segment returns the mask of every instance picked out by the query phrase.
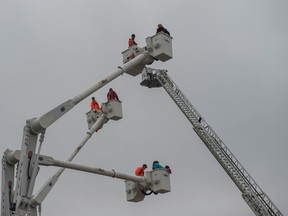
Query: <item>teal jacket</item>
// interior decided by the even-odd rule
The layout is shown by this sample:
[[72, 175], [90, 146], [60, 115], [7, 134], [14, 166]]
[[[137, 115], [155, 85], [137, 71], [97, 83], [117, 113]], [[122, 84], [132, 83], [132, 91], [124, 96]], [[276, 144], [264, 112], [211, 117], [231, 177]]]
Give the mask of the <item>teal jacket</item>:
[[161, 168], [165, 168], [161, 165], [160, 164], [158, 161], [154, 161], [152, 165], [152, 170]]

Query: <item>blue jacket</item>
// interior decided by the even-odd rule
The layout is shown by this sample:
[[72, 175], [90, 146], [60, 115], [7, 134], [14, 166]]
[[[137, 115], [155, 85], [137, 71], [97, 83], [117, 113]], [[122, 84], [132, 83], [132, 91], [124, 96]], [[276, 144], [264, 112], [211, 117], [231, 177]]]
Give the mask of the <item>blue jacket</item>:
[[164, 168], [162, 165], [161, 166], [159, 162], [154, 162], [153, 161], [152, 170], [162, 168]]

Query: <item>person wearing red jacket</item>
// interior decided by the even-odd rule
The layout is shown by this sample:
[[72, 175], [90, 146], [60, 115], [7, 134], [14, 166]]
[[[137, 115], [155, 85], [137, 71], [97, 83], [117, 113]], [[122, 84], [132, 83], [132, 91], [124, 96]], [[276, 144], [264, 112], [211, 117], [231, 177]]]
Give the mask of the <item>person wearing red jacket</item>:
[[135, 175], [138, 176], [144, 176], [145, 172], [145, 170], [147, 167], [147, 165], [145, 164], [143, 164], [142, 167], [138, 167], [135, 171]]
[[119, 102], [119, 99], [117, 93], [111, 88], [110, 88], [108, 93], [107, 94], [107, 98], [108, 102], [110, 100], [118, 100]]
[[169, 173], [170, 175], [172, 172], [171, 168], [167, 165], [166, 164], [165, 168]]

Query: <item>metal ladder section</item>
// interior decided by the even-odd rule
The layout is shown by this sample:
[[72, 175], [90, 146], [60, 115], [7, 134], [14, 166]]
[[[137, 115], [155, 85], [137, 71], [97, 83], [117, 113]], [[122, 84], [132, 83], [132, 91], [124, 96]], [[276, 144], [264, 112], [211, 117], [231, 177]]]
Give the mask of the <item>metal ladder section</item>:
[[270, 199], [261, 189], [236, 158], [214, 131], [207, 123], [199, 113], [180, 90], [170, 77], [168, 75], [166, 70], [156, 70], [156, 73], [154, 74], [152, 79], [157, 80], [162, 86], [170, 96], [177, 105], [193, 126], [193, 128], [198, 135], [204, 143], [236, 185], [242, 193], [242, 196], [254, 213], [258, 216], [270, 215], [273, 216], [282, 216], [282, 214], [273, 203]]

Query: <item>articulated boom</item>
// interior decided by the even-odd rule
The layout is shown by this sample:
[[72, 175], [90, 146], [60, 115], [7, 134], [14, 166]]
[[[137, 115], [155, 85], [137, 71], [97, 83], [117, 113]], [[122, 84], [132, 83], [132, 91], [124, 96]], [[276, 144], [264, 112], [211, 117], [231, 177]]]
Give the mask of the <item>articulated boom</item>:
[[282, 216], [282, 214], [273, 203], [270, 199], [261, 189], [236, 158], [214, 131], [207, 123], [195, 108], [184, 95], [173, 81], [168, 75], [166, 70], [159, 70], [148, 68], [144, 68], [142, 75], [143, 80], [140, 85], [146, 86], [150, 88], [155, 87], [163, 87], [183, 113], [193, 126], [194, 130], [217, 160], [239, 189], [241, 191], [243, 199], [245, 200], [256, 216]]
[[[58, 120], [79, 103], [86, 98], [116, 78], [125, 73], [134, 76], [140, 75], [146, 64], [152, 64], [155, 59], [164, 62], [172, 58], [172, 38], [164, 33], [160, 33], [146, 38], [147, 46], [141, 48], [134, 45], [122, 53], [124, 64], [111, 73], [82, 92], [39, 117], [29, 119], [24, 127], [22, 140], [21, 151], [16, 151], [6, 150], [2, 159], [1, 212], [1, 216], [36, 216], [40, 214], [40, 205], [57, 182], [65, 167], [61, 167], [45, 184], [36, 194], [33, 195], [36, 178], [43, 158], [40, 154], [45, 132], [52, 124]], [[85, 144], [95, 132], [102, 128], [103, 124], [107, 123], [109, 119], [118, 120], [122, 118], [122, 109], [121, 102], [111, 100], [102, 105], [102, 111], [98, 114], [91, 112], [87, 113], [87, 117], [89, 130], [79, 145], [72, 154], [68, 157], [67, 161], [71, 162]], [[140, 201], [144, 199], [144, 196], [138, 196], [141, 191], [131, 186], [129, 190], [129, 201]], [[156, 187], [152, 187], [153, 190], [165, 193], [170, 191], [169, 177], [163, 179], [163, 188]], [[149, 182], [159, 182], [159, 180], [151, 177]]]

